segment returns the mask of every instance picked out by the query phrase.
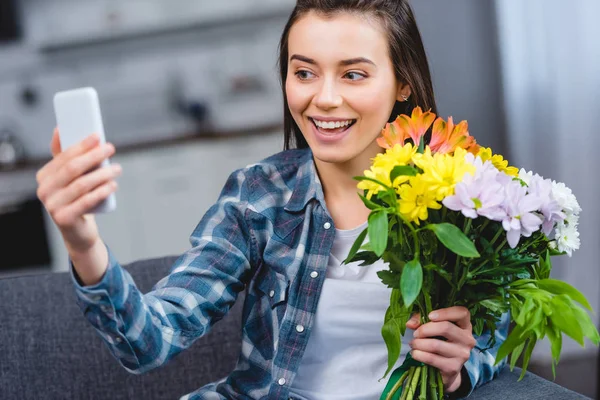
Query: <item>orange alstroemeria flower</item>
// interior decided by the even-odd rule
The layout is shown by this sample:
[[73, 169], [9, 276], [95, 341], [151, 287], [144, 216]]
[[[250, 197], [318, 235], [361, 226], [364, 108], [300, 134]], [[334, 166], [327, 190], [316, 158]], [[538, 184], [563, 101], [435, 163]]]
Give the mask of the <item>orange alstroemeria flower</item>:
[[440, 118], [435, 121], [432, 132], [432, 137], [429, 145], [433, 153], [439, 153], [444, 154], [449, 153], [453, 153], [456, 148], [461, 148], [467, 150], [468, 152], [476, 154], [479, 150], [479, 146], [473, 137], [469, 135], [468, 128], [468, 124], [466, 120], [462, 121], [457, 125], [454, 125], [452, 117], [449, 117], [447, 122]]
[[382, 131], [382, 137], [378, 138], [377, 142], [380, 147], [387, 149], [393, 148], [397, 144], [404, 145], [406, 140], [410, 138], [415, 146], [419, 145], [420, 141], [435, 119], [436, 115], [430, 111], [423, 113], [421, 107], [415, 107], [410, 118], [402, 113], [393, 123], [388, 123]]

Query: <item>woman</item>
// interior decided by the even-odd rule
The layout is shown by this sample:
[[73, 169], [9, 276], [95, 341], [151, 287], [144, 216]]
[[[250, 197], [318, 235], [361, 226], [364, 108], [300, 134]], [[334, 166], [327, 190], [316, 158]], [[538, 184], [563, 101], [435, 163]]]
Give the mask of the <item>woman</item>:
[[[299, 0], [284, 30], [280, 46], [280, 64], [284, 99], [285, 151], [230, 175], [217, 203], [209, 209], [190, 237], [192, 248], [178, 258], [169, 275], [144, 296], [101, 239], [92, 215], [83, 213], [116, 190], [115, 178], [120, 172], [118, 167], [100, 169], [87, 175], [82, 174], [115, 152], [112, 144], [100, 149], [94, 136], [61, 153], [56, 130], [51, 143], [54, 158], [38, 172], [38, 195], [61, 231], [70, 256], [79, 305], [123, 366], [137, 374], [158, 366], [189, 346], [227, 313], [242, 290], [247, 290], [243, 314], [243, 348], [236, 369], [226, 378], [197, 390], [185, 398], [354, 399], [377, 399], [386, 381], [377, 382], [385, 370], [387, 354], [380, 330], [391, 291], [379, 282], [376, 272], [384, 267], [379, 263], [366, 267], [340, 265], [355, 237], [365, 228], [369, 212], [357, 195], [355, 176], [361, 175], [380, 150], [375, 141], [386, 122], [418, 106], [436, 111], [429, 69], [420, 35], [407, 0]], [[417, 316], [406, 325], [415, 333], [405, 338], [403, 357], [410, 346], [414, 358], [441, 369], [446, 392], [466, 396], [477, 386], [493, 378], [501, 367], [492, 367], [496, 347], [483, 352], [476, 349], [468, 310], [461, 306], [436, 311], [431, 322], [420, 327]], [[507, 331], [504, 324], [498, 331], [498, 347]], [[481, 337], [478, 347], [485, 349], [488, 337]]]

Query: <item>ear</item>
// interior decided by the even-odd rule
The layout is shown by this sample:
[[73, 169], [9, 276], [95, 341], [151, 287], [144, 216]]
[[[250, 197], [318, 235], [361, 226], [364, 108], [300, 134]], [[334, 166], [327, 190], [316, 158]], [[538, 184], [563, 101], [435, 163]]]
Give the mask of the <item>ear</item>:
[[397, 101], [401, 102], [405, 102], [404, 97], [409, 98], [412, 92], [410, 86], [407, 84], [399, 84], [398, 86], [397, 97]]

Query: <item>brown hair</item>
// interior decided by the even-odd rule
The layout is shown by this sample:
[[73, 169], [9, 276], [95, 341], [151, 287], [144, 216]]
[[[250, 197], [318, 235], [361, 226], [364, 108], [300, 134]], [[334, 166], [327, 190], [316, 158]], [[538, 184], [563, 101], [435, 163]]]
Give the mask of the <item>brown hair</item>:
[[430, 110], [437, 114], [437, 110], [429, 66], [419, 30], [416, 23], [413, 12], [408, 0], [298, 0], [294, 9], [284, 29], [279, 46], [279, 64], [284, 105], [284, 149], [297, 148], [307, 148], [308, 145], [289, 111], [285, 84], [287, 77], [289, 50], [288, 46], [289, 32], [295, 22], [310, 11], [315, 11], [328, 17], [339, 12], [347, 12], [371, 14], [379, 19], [388, 35], [390, 57], [394, 66], [396, 77], [401, 84], [408, 84], [411, 89], [411, 96], [407, 102], [396, 102], [389, 119], [390, 123], [400, 114], [410, 114], [415, 107], [419, 106], [425, 110]]

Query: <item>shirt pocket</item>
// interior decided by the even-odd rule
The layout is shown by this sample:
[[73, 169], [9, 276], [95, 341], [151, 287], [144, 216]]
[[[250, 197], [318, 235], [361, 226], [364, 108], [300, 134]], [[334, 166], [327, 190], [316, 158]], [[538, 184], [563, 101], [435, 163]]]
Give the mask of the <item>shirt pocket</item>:
[[289, 291], [289, 281], [285, 275], [265, 266], [261, 272], [257, 277], [257, 290], [268, 299], [272, 309], [287, 302]]

